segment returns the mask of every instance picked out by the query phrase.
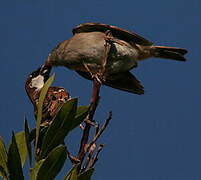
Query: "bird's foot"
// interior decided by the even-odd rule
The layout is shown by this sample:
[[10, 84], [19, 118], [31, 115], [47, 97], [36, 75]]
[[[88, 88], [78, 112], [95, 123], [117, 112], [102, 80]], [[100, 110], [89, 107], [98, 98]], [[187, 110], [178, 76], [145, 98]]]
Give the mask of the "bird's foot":
[[102, 76], [102, 79], [105, 79], [105, 75], [107, 62], [111, 46], [112, 41], [110, 40], [113, 38], [112, 34], [108, 29], [105, 33], [105, 38], [104, 36], [105, 41], [104, 48], [104, 52], [102, 60], [102, 67], [100, 71], [100, 76]]
[[112, 34], [110, 30], [107, 30], [105, 33], [105, 41], [111, 44], [112, 43], [116, 43], [120, 45], [125, 46], [126, 44], [126, 46], [128, 45], [119, 39], [115, 38]]

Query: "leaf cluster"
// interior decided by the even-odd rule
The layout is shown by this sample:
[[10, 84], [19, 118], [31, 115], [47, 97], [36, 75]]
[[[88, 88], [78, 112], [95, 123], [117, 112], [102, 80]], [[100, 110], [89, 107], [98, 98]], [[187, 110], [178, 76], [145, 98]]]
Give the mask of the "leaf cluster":
[[[68, 158], [68, 151], [67, 147], [64, 143], [65, 139], [71, 131], [80, 125], [85, 119], [88, 114], [89, 108], [88, 106], [78, 106], [78, 99], [76, 98], [69, 99], [62, 107], [51, 124], [47, 127], [41, 127], [42, 112], [43, 102], [47, 93], [48, 89], [51, 85], [54, 79], [54, 75], [48, 79], [41, 91], [38, 106], [38, 111], [36, 125], [36, 129], [30, 130], [27, 120], [25, 118], [24, 130], [15, 134], [16, 133], [12, 133], [12, 138], [10, 143], [7, 148], [2, 138], [0, 136], [0, 177], [6, 180], [23, 180], [24, 178], [23, 168], [27, 158], [29, 159], [30, 171], [29, 175], [31, 180], [53, 180], [58, 174], [61, 170], [64, 164]], [[66, 175], [62, 180], [90, 180], [90, 179], [94, 171], [93, 167], [89, 169], [84, 172], [80, 173], [78, 169], [81, 164], [77, 163], [73, 167]]]

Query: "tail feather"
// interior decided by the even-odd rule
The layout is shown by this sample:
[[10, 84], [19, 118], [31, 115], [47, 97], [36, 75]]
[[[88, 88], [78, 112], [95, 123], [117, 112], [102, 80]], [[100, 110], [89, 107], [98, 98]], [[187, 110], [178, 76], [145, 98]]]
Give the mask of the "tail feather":
[[171, 59], [181, 61], [186, 61], [185, 57], [184, 56], [188, 51], [186, 49], [173, 47], [159, 46], [153, 46], [152, 49], [152, 53], [154, 57], [164, 58], [167, 59]]

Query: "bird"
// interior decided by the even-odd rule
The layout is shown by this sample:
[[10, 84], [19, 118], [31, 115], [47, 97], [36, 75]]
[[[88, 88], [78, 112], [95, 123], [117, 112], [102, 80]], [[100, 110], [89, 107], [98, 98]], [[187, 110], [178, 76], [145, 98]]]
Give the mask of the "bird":
[[[42, 115], [41, 126], [49, 126], [55, 118], [57, 114], [63, 105], [70, 97], [68, 92], [62, 87], [50, 86], [48, 90], [45, 98], [43, 104]], [[25, 83], [25, 89], [28, 96], [33, 105], [35, 117], [37, 116], [38, 109], [37, 107], [39, 100], [41, 90], [48, 79], [49, 78], [52, 67], [46, 65], [42, 65], [42, 66], [38, 68], [31, 73], [29, 75]]]
[[141, 83], [130, 71], [132, 69], [137, 67], [139, 61], [154, 57], [155, 58], [160, 58], [181, 61], [186, 61], [184, 56], [188, 51], [183, 48], [160, 46], [154, 45], [154, 43], [146, 39], [135, 33], [110, 25], [98, 23], [85, 23], [77, 26], [72, 30], [73, 34], [71, 38], [60, 43], [54, 48], [46, 59], [45, 64], [51, 66], [63, 66], [75, 71], [84, 78], [92, 80], [95, 77], [104, 85], [117, 89], [140, 95], [144, 93], [144, 88]]

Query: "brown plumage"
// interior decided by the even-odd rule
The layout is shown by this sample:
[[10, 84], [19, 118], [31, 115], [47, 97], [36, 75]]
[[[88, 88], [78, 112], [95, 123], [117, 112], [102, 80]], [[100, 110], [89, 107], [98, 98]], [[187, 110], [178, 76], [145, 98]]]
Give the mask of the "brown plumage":
[[[69, 99], [69, 95], [67, 91], [62, 87], [49, 87], [48, 91], [44, 100], [43, 107], [43, 114], [41, 122], [41, 125], [44, 126], [48, 125], [53, 120], [64, 103]], [[43, 66], [32, 72], [28, 77], [25, 84], [25, 89], [34, 107], [34, 112], [36, 117], [38, 111], [37, 106], [41, 90], [45, 83], [49, 77], [51, 69], [51, 66]]]

